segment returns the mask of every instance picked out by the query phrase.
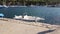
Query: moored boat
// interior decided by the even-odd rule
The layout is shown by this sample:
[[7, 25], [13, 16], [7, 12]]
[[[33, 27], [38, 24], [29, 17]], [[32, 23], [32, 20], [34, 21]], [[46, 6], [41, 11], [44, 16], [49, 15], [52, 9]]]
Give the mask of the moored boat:
[[15, 15], [14, 19], [16, 19], [20, 20], [18, 19], [23, 20], [35, 21], [38, 20], [36, 21], [42, 20], [46, 20], [43, 18], [32, 16], [24, 15], [23, 17], [22, 15], [18, 16]]

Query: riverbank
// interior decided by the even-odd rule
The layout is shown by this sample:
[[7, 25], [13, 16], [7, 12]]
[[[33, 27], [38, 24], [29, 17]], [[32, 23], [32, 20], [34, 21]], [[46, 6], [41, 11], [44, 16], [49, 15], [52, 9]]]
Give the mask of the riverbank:
[[9, 19], [7, 18], [2, 18], [4, 19], [0, 19], [0, 33], [3, 34], [18, 34], [16, 33], [21, 34], [38, 34], [36, 33], [48, 30], [53, 30], [57, 28], [58, 26], [59, 25], [54, 25], [42, 23], [38, 23], [37, 21], [37, 23], [33, 22], [28, 22], [20, 20]]

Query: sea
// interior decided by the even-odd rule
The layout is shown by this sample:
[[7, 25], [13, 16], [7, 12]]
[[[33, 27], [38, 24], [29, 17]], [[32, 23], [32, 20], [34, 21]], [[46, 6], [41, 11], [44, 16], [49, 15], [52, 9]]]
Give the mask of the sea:
[[18, 15], [23, 15], [23, 13], [27, 12], [27, 15], [31, 16], [35, 16], [45, 18], [45, 20], [40, 20], [39, 22], [52, 24], [60, 25], [60, 7], [52, 7], [40, 6], [29, 6], [25, 7], [7, 7], [9, 8], [4, 7], [0, 7], [0, 13], [3, 13], [4, 14], [4, 18], [12, 18], [12, 20], [15, 15], [16, 15], [20, 16]]

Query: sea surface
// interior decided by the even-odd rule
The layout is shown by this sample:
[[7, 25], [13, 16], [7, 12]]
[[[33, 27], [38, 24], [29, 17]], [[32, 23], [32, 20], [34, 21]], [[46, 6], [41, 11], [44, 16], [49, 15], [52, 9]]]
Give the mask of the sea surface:
[[36, 16], [41, 17], [46, 19], [43, 21], [41, 19], [40, 23], [41, 22], [52, 24], [55, 24], [60, 25], [60, 8], [58, 7], [52, 7], [40, 6], [33, 7], [27, 6], [29, 7], [10, 7], [6, 8], [4, 7], [0, 7], [0, 13], [2, 13], [6, 16], [3, 17], [8, 18], [12, 18], [16, 15], [23, 15], [24, 12], [28, 12], [26, 13], [30, 16]]

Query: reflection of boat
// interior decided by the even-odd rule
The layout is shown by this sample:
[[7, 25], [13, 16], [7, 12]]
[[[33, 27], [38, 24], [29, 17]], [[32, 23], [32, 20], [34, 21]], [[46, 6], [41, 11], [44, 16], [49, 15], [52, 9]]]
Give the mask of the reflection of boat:
[[43, 18], [32, 16], [24, 15], [26, 16], [17, 16], [15, 15], [14, 19], [18, 19], [27, 20], [35, 20], [33, 21], [38, 20], [36, 21], [42, 20], [46, 20]]

